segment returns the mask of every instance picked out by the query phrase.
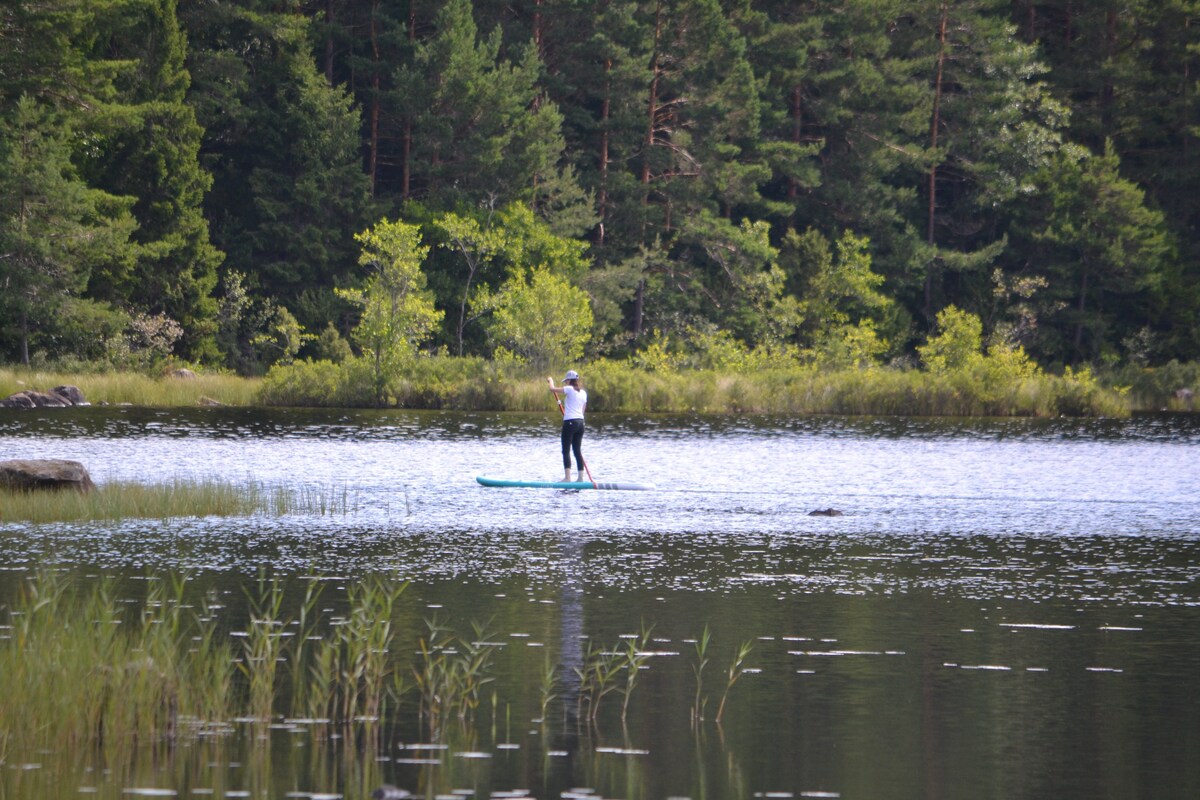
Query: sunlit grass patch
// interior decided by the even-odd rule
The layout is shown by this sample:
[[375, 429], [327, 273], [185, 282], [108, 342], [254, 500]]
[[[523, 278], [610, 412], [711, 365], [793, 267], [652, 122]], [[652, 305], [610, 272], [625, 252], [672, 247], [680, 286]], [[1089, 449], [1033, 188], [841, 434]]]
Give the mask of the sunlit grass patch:
[[124, 404], [153, 407], [169, 407], [207, 405], [249, 406], [253, 404], [261, 380], [222, 373], [200, 373], [191, 378], [180, 378], [169, 375], [155, 376], [130, 371], [65, 373], [56, 371], [19, 368], [0, 368], [0, 398], [21, 391], [30, 390], [44, 392], [61, 385], [73, 385], [79, 387], [87, 402], [94, 404]]
[[309, 514], [324, 515], [348, 514], [355, 509], [357, 500], [348, 489], [291, 488], [282, 486], [268, 487], [258, 483], [238, 483], [217, 479], [178, 479], [154, 483], [117, 481], [100, 484], [95, 491], [84, 493], [69, 490], [32, 492], [0, 490], [0, 522], [21, 521], [39, 523], [66, 521], [137, 519], [161, 519], [181, 517], [233, 516]]

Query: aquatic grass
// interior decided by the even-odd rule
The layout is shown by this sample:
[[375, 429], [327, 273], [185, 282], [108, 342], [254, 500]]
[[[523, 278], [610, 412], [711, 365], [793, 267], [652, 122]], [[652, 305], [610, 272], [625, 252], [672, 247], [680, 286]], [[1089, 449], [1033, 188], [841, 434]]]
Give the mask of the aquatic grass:
[[407, 584], [392, 586], [377, 577], [371, 577], [348, 587], [350, 611], [345, 624], [338, 627], [338, 634], [344, 650], [343, 675], [344, 692], [342, 714], [344, 720], [364, 719], [377, 722], [384, 712], [388, 683], [392, 670], [389, 652], [393, 638], [392, 623], [394, 607]]
[[[483, 750], [520, 739], [522, 712], [540, 709], [543, 724], [557, 693], [558, 673], [550, 653], [542, 650], [527, 673], [522, 702], [510, 703], [493, 678], [494, 641], [483, 623], [460, 635], [437, 619], [424, 621], [428, 631], [416, 653], [394, 645], [404, 586], [374, 575], [345, 583], [345, 595], [322, 610], [325, 583], [311, 575], [296, 598], [283, 580], [261, 574], [244, 589], [245, 600], [226, 610], [217, 591], [182, 573], [148, 577], [143, 581], [71, 580], [49, 570], [22, 581], [18, 598], [6, 605], [0, 639], [0, 753], [10, 765], [37, 762], [72, 764], [65, 774], [84, 766], [107, 786], [161, 785], [162, 777], [186, 794], [188, 767], [230, 760], [256, 764], [240, 786], [271, 795], [272, 751], [279, 753], [280, 737], [305, 732], [323, 749], [282, 750], [311, 754], [313, 760], [387, 753], [382, 737], [395, 725], [430, 734], [424, 741], [441, 743], [452, 752]], [[580, 702], [588, 703], [589, 736], [607, 729], [599, 720], [604, 696], [621, 693], [619, 737], [634, 751], [626, 726], [649, 659], [650, 625], [620, 637], [613, 647], [588, 644]], [[697, 645], [696, 688], [676, 681], [680, 703], [663, 697], [663, 709], [704, 708], [714, 639], [707, 626]], [[732, 690], [744, 673], [751, 644], [740, 646], [727, 672], [716, 718], [718, 724], [733, 702]], [[448, 789], [483, 762], [448, 759], [446, 765], [428, 769], [428, 777]], [[364, 788], [379, 784], [379, 767], [369, 758], [362, 776], [327, 777], [313, 785], [332, 786], [340, 779]], [[405, 694], [410, 676], [416, 676], [420, 703], [392, 703]], [[615, 725], [618, 711], [609, 702], [605, 722]], [[480, 720], [480, 705], [490, 705], [491, 720]], [[336, 763], [310, 766], [337, 771]], [[279, 719], [285, 708], [294, 719]]]
[[[594, 724], [598, 717], [601, 704], [605, 696], [619, 688], [616, 681], [623, 664], [623, 653], [606, 649], [589, 640], [584, 656], [584, 666], [575, 669], [579, 682], [577, 718], [585, 718]], [[583, 716], [582, 709], [586, 702], [587, 714]]]
[[249, 693], [249, 716], [260, 723], [269, 722], [273, 715], [277, 688], [278, 663], [283, 657], [283, 639], [285, 622], [278, 617], [283, 601], [283, 591], [277, 580], [268, 580], [260, 573], [256, 595], [250, 597], [250, 618], [246, 630], [242, 636], [242, 656], [237, 663], [238, 670], [244, 677]]
[[714, 720], [717, 725], [721, 724], [729, 695], [733, 687], [744, 673], [744, 664], [753, 648], [752, 641], [745, 641], [739, 647], [735, 654], [734, 658], [727, 671], [727, 679], [723, 694]]
[[709, 663], [708, 650], [711, 640], [711, 632], [709, 626], [706, 624], [700, 636], [696, 641], [694, 646], [697, 659], [692, 669], [696, 679], [696, 685], [691, 715], [693, 725], [704, 719], [704, 714], [707, 704], [707, 697], [703, 695], [703, 687], [704, 671]]
[[210, 637], [208, 646], [192, 647], [194, 633], [204, 642], [204, 631], [178, 600], [177, 586], [151, 581], [146, 603], [135, 620], [117, 603], [112, 579], [101, 580], [87, 593], [55, 573], [46, 571], [25, 582], [8, 611], [14, 634], [0, 649], [0, 727], [10, 732], [5, 745], [20, 753], [86, 751], [97, 746], [107, 759], [124, 760], [138, 747], [155, 749], [193, 739], [206, 724], [227, 719], [232, 708], [231, 695], [219, 689], [230, 686], [231, 650]]
[[631, 698], [641, 672], [651, 656], [646, 652], [652, 627], [643, 626], [639, 635], [629, 637], [625, 642], [625, 646], [621, 654], [622, 660], [621, 668], [626, 671], [625, 684], [622, 690], [623, 698], [621, 714], [622, 724], [626, 721]]
[[176, 407], [214, 405], [247, 406], [254, 404], [261, 380], [223, 373], [198, 372], [194, 378], [180, 378], [166, 374], [157, 376], [127, 371], [75, 372], [31, 369], [19, 367], [0, 367], [0, 398], [25, 389], [45, 392], [59, 385], [73, 385], [79, 387], [87, 402], [93, 404], [128, 405], [152, 407]]
[[552, 662], [550, 655], [546, 654], [540, 675], [539, 694], [539, 718], [534, 722], [543, 723], [547, 720], [550, 705], [558, 696], [556, 690], [559, 684], [559, 674], [557, 666]]
[[464, 638], [455, 634], [435, 618], [426, 621], [429, 633], [419, 641], [420, 662], [412, 669], [421, 703], [421, 713], [431, 739], [437, 742], [445, 731], [447, 722], [454, 717], [465, 726], [474, 723], [479, 705], [482, 688], [495, 680], [491, 673], [494, 645], [488, 641], [486, 625], [473, 623], [474, 638]]
[[150, 483], [127, 481], [102, 482], [89, 493], [70, 491], [48, 492], [29, 492], [0, 489], [0, 522], [16, 522], [47, 523], [51, 522], [134, 519], [161, 519], [185, 517], [315, 514], [324, 516], [350, 513], [357, 508], [357, 499], [346, 487], [330, 488], [267, 486], [255, 482], [239, 483], [213, 478], [186, 479], [176, 478], [169, 481]]

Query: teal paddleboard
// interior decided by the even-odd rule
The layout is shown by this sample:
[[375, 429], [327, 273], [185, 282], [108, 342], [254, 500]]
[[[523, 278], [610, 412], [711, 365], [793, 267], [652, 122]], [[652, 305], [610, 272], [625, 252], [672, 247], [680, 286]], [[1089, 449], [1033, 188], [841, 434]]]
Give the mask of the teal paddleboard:
[[546, 488], [580, 490], [588, 489], [645, 491], [654, 490], [655, 486], [647, 484], [607, 482], [600, 482], [580, 481], [576, 482], [564, 481], [544, 481], [506, 480], [477, 476], [476, 481], [485, 487], [504, 488]]

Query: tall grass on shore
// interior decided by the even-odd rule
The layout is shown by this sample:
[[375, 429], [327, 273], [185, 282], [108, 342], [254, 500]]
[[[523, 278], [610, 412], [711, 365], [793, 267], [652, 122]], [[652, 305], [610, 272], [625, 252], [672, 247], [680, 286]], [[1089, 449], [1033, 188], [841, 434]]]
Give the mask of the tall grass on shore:
[[170, 481], [146, 484], [127, 481], [102, 482], [93, 492], [83, 493], [73, 491], [33, 492], [0, 489], [0, 522], [30, 522], [34, 523], [126, 519], [161, 519], [185, 517], [311, 514], [322, 515], [343, 515], [354, 511], [357, 500], [346, 488], [320, 489], [309, 487], [295, 488], [280, 486], [268, 487], [258, 483], [235, 483], [219, 479], [176, 479]]
[[[647, 369], [622, 361], [601, 360], [579, 367], [583, 373], [592, 412], [731, 414], [735, 413], [933, 416], [1128, 416], [1131, 403], [1121, 390], [1103, 386], [1089, 370], [1065, 370], [1061, 375], [1045, 372], [1024, 361], [990, 357], [974, 360], [968, 367], [940, 372], [886, 367], [828, 369], [797, 363], [754, 369]], [[545, 374], [519, 365], [504, 365], [482, 359], [438, 357], [420, 359], [392, 384], [389, 404], [401, 407], [463, 410], [550, 411], [555, 408], [545, 383]], [[358, 392], [352, 367], [325, 362], [305, 362], [275, 369], [264, 379], [258, 400], [266, 405], [369, 406], [375, 400], [365, 383]]]
[[55, 387], [63, 385], [76, 385], [90, 404], [125, 404], [150, 407], [173, 407], [207, 405], [249, 406], [254, 403], [261, 380], [222, 373], [199, 373], [193, 378], [180, 378], [167, 375], [155, 376], [128, 371], [78, 372], [47, 371], [4, 366], [0, 371], [0, 398], [25, 390], [46, 392]]
[[[932, 416], [1127, 416], [1133, 408], [1195, 410], [1192, 392], [1200, 365], [1171, 365], [1158, 369], [1127, 369], [1105, 373], [1103, 381], [1086, 369], [1055, 374], [1024, 363], [989, 356], [974, 361], [967, 367], [943, 372], [885, 367], [832, 369], [796, 362], [753, 367], [651, 369], [625, 361], [599, 360], [588, 364], [558, 365], [577, 367], [583, 372], [591, 411], [631, 413], [735, 413]], [[376, 393], [359, 359], [343, 363], [302, 361], [274, 368], [264, 379], [202, 374], [191, 380], [132, 373], [63, 374], [0, 368], [0, 397], [24, 389], [46, 390], [60, 384], [77, 384], [90, 402], [147, 406], [250, 405], [313, 407], [372, 407]], [[547, 412], [555, 408], [545, 385], [545, 371], [507, 362], [439, 355], [418, 359], [390, 382], [387, 406], [435, 410]]]

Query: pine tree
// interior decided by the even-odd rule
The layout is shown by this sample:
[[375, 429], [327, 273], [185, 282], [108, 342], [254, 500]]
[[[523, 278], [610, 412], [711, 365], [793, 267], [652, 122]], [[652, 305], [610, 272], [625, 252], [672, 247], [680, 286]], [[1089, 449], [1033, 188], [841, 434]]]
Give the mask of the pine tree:
[[176, 0], [126, 0], [97, 16], [94, 52], [122, 58], [113, 100], [89, 120], [96, 143], [87, 155], [83, 171], [89, 181], [107, 191], [136, 198], [133, 212], [139, 224], [134, 239], [140, 249], [136, 263], [128, 275], [112, 272], [97, 275], [89, 292], [95, 296], [152, 313], [165, 313], [183, 326], [182, 354], [195, 359], [215, 358], [216, 303], [212, 295], [223, 254], [211, 244], [202, 205], [212, 178], [198, 165], [202, 130], [185, 98], [190, 81], [184, 62], [186, 43], [176, 17]]
[[192, 93], [207, 131], [204, 159], [214, 176], [214, 186], [206, 206], [214, 224], [214, 240], [228, 253], [227, 267], [246, 275], [251, 289], [288, 307], [306, 328], [317, 330], [347, 310], [333, 295], [334, 286], [348, 282], [358, 248], [352, 236], [369, 219], [369, 187], [359, 152], [360, 115], [345, 91], [328, 85], [309, 53], [309, 24], [304, 17], [267, 11], [256, 13], [224, 3], [194, 9], [187, 19], [193, 40], [205, 47], [192, 58], [199, 78]]
[[1119, 175], [1119, 158], [1110, 143], [1102, 154], [1094, 156], [1077, 147], [1068, 148], [1038, 177], [1039, 201], [1030, 210], [1021, 231], [1035, 244], [1032, 272], [1046, 274], [1049, 288], [1039, 300], [1046, 329], [1038, 348], [1042, 356], [1073, 363], [1090, 361], [1104, 354], [1115, 354], [1123, 341], [1138, 330], [1139, 320], [1128, 313], [1129, 308], [1141, 306], [1143, 314], [1161, 286], [1163, 271], [1171, 254], [1162, 214], [1147, 207], [1143, 191]]
[[456, 203], [502, 205], [513, 200], [532, 200], [539, 182], [556, 174], [564, 147], [561, 114], [553, 103], [540, 99], [538, 84], [542, 69], [534, 43], [526, 44], [511, 60], [501, 57], [502, 32], [498, 27], [482, 39], [473, 17], [470, 0], [450, 0], [438, 11], [432, 36], [417, 44], [412, 65], [402, 65], [396, 79], [399, 116], [412, 122], [412, 143], [409, 153], [410, 192], [436, 207], [453, 207]]
[[30, 344], [40, 331], [53, 331], [64, 304], [84, 291], [94, 265], [119, 263], [132, 255], [126, 243], [134, 228], [129, 198], [119, 198], [86, 185], [79, 177], [71, 161], [72, 132], [67, 121], [29, 97], [20, 98], [11, 116], [6, 118], [0, 142], [0, 311], [0, 316], [14, 329], [0, 331], [0, 335], [15, 337], [19, 361], [30, 364]]

